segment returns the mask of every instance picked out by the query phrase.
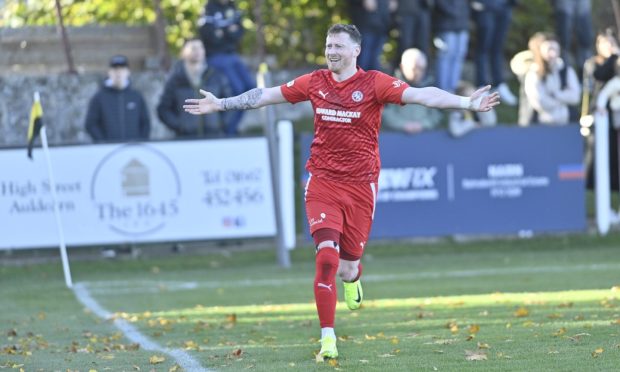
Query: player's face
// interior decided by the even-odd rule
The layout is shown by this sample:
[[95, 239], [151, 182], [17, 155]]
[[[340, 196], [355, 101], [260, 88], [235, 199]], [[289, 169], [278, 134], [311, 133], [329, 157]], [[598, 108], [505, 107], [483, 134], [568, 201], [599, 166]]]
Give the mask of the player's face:
[[327, 62], [327, 66], [329, 70], [335, 73], [339, 73], [350, 67], [355, 67], [356, 59], [360, 51], [360, 46], [353, 41], [348, 34], [345, 33], [327, 34], [325, 50], [325, 57]]

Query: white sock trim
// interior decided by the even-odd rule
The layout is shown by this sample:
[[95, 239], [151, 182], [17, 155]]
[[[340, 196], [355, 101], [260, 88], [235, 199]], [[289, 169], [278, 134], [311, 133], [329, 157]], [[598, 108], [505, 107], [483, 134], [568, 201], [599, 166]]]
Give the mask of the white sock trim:
[[323, 327], [325, 328], [321, 328], [321, 338], [329, 337], [332, 338], [336, 338], [335, 331], [334, 333], [334, 328], [328, 327]]

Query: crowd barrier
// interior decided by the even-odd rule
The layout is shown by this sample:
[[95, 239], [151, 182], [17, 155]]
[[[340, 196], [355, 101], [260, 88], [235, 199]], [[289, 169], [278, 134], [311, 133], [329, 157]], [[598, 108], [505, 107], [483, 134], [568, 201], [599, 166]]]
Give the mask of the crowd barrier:
[[[454, 138], [444, 131], [432, 131], [414, 135], [383, 132], [379, 138], [382, 163], [376, 209], [371, 238], [394, 238], [474, 235], [515, 234], [528, 236], [535, 233], [581, 231], [586, 229], [585, 192], [585, 175], [583, 163], [583, 140], [576, 125], [554, 127], [546, 126], [519, 127], [503, 126], [475, 130], [460, 138]], [[305, 134], [302, 138], [302, 163], [307, 160], [312, 136]], [[301, 182], [305, 184], [308, 174], [304, 171]]]

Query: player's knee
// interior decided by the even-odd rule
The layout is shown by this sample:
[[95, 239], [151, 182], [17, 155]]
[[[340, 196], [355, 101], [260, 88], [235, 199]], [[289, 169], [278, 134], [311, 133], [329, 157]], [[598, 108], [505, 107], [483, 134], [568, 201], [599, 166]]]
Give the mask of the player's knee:
[[327, 228], [323, 228], [318, 230], [313, 233], [313, 237], [317, 250], [329, 245], [331, 242], [331, 247], [337, 247], [339, 243], [340, 237], [340, 232], [334, 229]]
[[342, 280], [348, 282], [352, 281], [357, 277], [358, 271], [358, 270], [357, 266], [345, 265], [340, 265], [338, 272], [338, 274]]

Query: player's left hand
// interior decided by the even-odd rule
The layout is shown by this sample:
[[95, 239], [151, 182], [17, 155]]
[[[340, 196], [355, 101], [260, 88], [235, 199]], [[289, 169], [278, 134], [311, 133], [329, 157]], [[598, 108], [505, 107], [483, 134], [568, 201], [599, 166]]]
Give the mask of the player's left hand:
[[491, 110], [495, 106], [500, 105], [500, 96], [498, 92], [489, 93], [492, 86], [488, 85], [475, 91], [470, 97], [471, 106], [471, 110], [475, 111], [486, 112]]
[[204, 96], [202, 99], [186, 99], [182, 109], [189, 113], [195, 115], [208, 114], [216, 112], [221, 110], [219, 103], [219, 99], [211, 93], [204, 90], [200, 89], [200, 93]]

